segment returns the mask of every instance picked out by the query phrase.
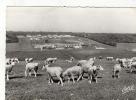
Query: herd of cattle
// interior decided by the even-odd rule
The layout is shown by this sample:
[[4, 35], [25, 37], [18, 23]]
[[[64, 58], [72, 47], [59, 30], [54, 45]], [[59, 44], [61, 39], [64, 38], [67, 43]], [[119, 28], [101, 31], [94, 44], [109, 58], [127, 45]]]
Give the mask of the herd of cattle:
[[[63, 83], [67, 78], [68, 82], [69, 82], [71, 78], [74, 84], [75, 82], [75, 78], [77, 79], [76, 81], [82, 80], [85, 73], [86, 74], [88, 75], [88, 82], [91, 83], [94, 79], [97, 84], [97, 79], [99, 71], [104, 70], [104, 68], [100, 65], [95, 65], [94, 62], [97, 58], [95, 57], [93, 58], [88, 59], [90, 60], [79, 60], [77, 64], [75, 66], [67, 68], [68, 69], [64, 70], [59, 66], [55, 66], [49, 67], [50, 64], [55, 62], [58, 59], [56, 58], [47, 58], [44, 62], [44, 66], [42, 68], [43, 71], [45, 68], [48, 74], [49, 78], [48, 84], [53, 83], [53, 77], [56, 76], [59, 80], [58, 84], [61, 84], [63, 87]], [[135, 68], [136, 70], [136, 57], [128, 58], [116, 58], [116, 59], [112, 57], [106, 57], [106, 60], [113, 60], [117, 62], [113, 67], [113, 78], [119, 78], [119, 74], [122, 68], [128, 68], [130, 71], [131, 73]], [[25, 61], [25, 77], [29, 76], [27, 75], [31, 76], [31, 73], [33, 70], [35, 77], [37, 77], [37, 73], [39, 65], [40, 64], [35, 62], [34, 63], [33, 58], [26, 58]], [[19, 61], [18, 58], [6, 58], [6, 79], [9, 80], [9, 74], [12, 70], [13, 69], [15, 64], [20, 62]], [[68, 62], [73, 62], [75, 60], [74, 57], [71, 57], [70, 60], [64, 60]], [[100, 56], [98, 59], [100, 60], [104, 58]]]

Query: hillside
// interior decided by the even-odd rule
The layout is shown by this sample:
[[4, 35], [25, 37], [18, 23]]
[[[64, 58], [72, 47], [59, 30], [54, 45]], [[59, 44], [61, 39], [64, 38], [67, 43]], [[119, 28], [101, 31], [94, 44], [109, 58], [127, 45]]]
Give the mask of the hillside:
[[6, 37], [7, 37], [7, 41], [6, 41], [7, 43], [12, 42], [16, 42], [18, 41], [16, 37], [16, 35], [21, 35], [34, 34], [32, 35], [37, 34], [41, 34], [41, 35], [45, 34], [43, 35], [48, 34], [55, 34], [60, 35], [64, 34], [62, 35], [66, 34], [73, 35], [75, 36], [87, 38], [101, 43], [104, 44], [112, 46], [116, 46], [116, 43], [136, 43], [136, 34], [115, 34], [111, 33], [113, 34], [101, 33], [102, 34], [94, 33], [93, 34], [87, 33], [80, 33], [64, 32], [14, 32], [8, 31]]
[[104, 33], [100, 34], [92, 34], [87, 33], [83, 34], [77, 34], [78, 36], [87, 38], [93, 40], [94, 40], [101, 43], [113, 46], [116, 46], [116, 43], [136, 43], [136, 34], [108, 34]]

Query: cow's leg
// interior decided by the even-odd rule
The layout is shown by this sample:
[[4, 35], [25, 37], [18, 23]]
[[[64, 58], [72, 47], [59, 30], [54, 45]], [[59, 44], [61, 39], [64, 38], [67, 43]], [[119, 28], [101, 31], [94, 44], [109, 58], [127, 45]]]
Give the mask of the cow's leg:
[[68, 77], [68, 83], [70, 83], [70, 77]]
[[88, 81], [91, 77], [91, 73], [92, 74], [89, 70], [88, 72]]
[[96, 83], [98, 83], [97, 76], [95, 78]]
[[9, 80], [9, 76], [7, 71], [6, 77], [7, 81]]
[[25, 77], [27, 77], [27, 68], [25, 71]]
[[49, 78], [48, 81], [49, 86], [51, 82], [51, 77], [48, 73]]
[[55, 83], [53, 81], [53, 77], [51, 75], [51, 79], [50, 82], [53, 83]]
[[133, 68], [131, 66], [130, 70], [131, 74], [133, 72]]
[[37, 74], [35, 70], [34, 71], [35, 77], [37, 77]]
[[70, 83], [70, 76], [68, 76], [68, 83]]
[[88, 82], [91, 84], [92, 82], [92, 75], [88, 76], [90, 77]]
[[120, 78], [120, 75], [118, 73], [118, 78]]
[[74, 84], [75, 82], [73, 74], [71, 75], [73, 82]]
[[29, 72], [29, 76], [33, 75], [32, 74], [30, 70]]
[[116, 71], [116, 78], [119, 78], [119, 71]]
[[117, 78], [120, 78], [119, 71], [117, 76], [119, 77]]
[[84, 72], [83, 71], [81, 78], [82, 79], [84, 79], [83, 74], [84, 76]]
[[58, 85], [62, 83], [60, 81], [59, 79]]
[[113, 71], [113, 78], [117, 77], [115, 75], [115, 71]]
[[83, 74], [79, 75], [79, 78], [78, 76], [77, 82], [81, 79], [82, 75]]
[[116, 71], [115, 73], [115, 78], [117, 78], [117, 74], [118, 75]]
[[63, 82], [61, 77], [59, 75], [58, 77], [60, 81], [62, 86], [63, 86]]

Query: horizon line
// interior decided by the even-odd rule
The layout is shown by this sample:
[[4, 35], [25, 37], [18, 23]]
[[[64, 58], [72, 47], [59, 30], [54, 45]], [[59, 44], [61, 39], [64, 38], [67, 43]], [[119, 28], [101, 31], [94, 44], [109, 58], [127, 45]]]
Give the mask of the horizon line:
[[[56, 31], [57, 34], [58, 32], [61, 33], [81, 33], [94, 34], [136, 34], [136, 33], [119, 33], [105, 32], [101, 32], [103, 33], [97, 32], [92, 32], [94, 33], [90, 32], [62, 32]], [[35, 32], [39, 32], [48, 33], [46, 32], [52, 33], [56, 33], [53, 31], [54, 32], [48, 31], [13, 31], [9, 30], [11, 31], [6, 31], [6, 33], [9, 32], [30, 32], [28, 33], [32, 32], [37, 33]]]

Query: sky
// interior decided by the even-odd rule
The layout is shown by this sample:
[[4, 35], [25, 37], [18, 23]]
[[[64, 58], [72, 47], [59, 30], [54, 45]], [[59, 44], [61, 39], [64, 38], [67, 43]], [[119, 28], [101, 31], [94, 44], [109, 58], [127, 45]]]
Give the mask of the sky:
[[136, 33], [136, 8], [79, 8], [78, 6], [78, 8], [54, 7], [7, 7], [6, 12], [6, 27], [7, 31], [37, 31], [56, 32], [77, 32], [96, 33]]

